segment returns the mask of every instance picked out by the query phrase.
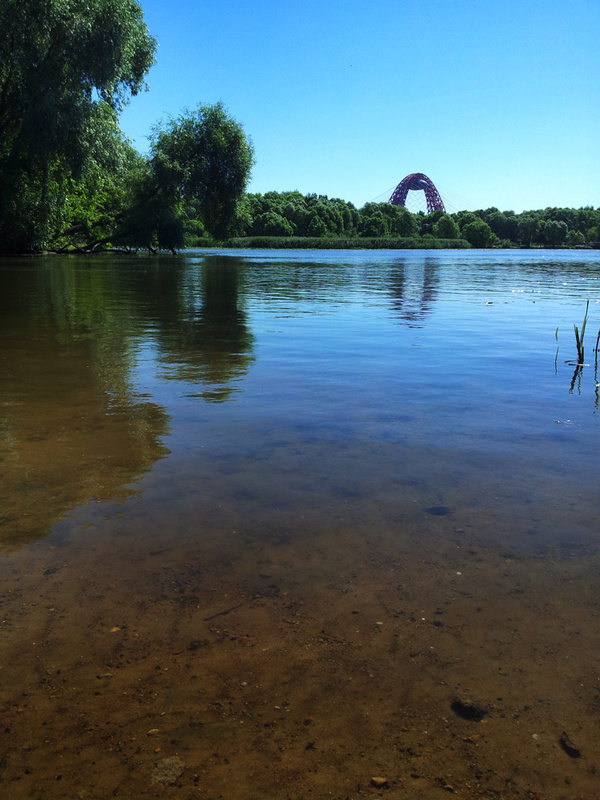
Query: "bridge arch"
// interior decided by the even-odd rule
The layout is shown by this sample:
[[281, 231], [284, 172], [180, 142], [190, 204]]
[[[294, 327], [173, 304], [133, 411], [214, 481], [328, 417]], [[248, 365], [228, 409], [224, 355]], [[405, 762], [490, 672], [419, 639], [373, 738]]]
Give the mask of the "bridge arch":
[[406, 176], [397, 186], [389, 200], [389, 204], [406, 207], [406, 199], [409, 191], [424, 191], [427, 204], [427, 212], [428, 214], [438, 210], [445, 212], [445, 208], [443, 202], [439, 193], [432, 181], [424, 173], [414, 173]]

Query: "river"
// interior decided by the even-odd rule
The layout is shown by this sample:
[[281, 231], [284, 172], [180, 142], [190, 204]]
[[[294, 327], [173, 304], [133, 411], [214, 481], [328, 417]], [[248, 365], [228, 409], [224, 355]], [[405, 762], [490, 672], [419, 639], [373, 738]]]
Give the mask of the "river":
[[[2, 601], [0, 710], [4, 729], [0, 776], [14, 797], [208, 797], [248, 798], [359, 797], [364, 791], [425, 800], [455, 792], [462, 798], [590, 798], [597, 789], [600, 753], [598, 646], [600, 632], [598, 463], [600, 414], [595, 346], [600, 324], [600, 258], [597, 253], [566, 251], [429, 252], [189, 251], [178, 256], [3, 259], [0, 263], [0, 568]], [[581, 328], [589, 299], [584, 366], [578, 366], [573, 324]]]

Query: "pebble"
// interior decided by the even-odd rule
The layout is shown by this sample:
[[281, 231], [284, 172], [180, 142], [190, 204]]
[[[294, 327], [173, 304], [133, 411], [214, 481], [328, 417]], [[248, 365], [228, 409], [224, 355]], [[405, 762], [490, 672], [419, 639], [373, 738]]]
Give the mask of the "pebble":
[[371, 779], [371, 783], [374, 787], [378, 788], [382, 788], [388, 785], [388, 779], [384, 777], [372, 777]]

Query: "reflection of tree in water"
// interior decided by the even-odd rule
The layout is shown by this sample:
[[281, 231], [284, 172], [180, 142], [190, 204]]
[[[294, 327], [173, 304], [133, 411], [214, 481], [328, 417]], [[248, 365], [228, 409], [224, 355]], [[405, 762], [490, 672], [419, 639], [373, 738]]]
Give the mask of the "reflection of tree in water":
[[16, 549], [48, 534], [50, 527], [77, 505], [90, 501], [124, 500], [134, 491], [127, 486], [166, 453], [160, 438], [167, 433], [167, 418], [162, 408], [133, 395], [129, 378], [134, 359], [130, 313], [125, 304], [113, 304], [113, 286], [103, 271], [83, 268], [80, 263], [55, 260], [51, 265], [28, 262], [12, 270], [3, 268], [0, 278], [0, 335], [2, 343], [2, 369], [0, 381], [0, 549]]
[[439, 280], [436, 273], [438, 265], [431, 259], [417, 260], [408, 260], [390, 271], [390, 292], [392, 296], [392, 309], [396, 312], [399, 319], [411, 327], [421, 327], [425, 319], [430, 313], [437, 294], [437, 287]]
[[246, 374], [252, 360], [253, 337], [246, 324], [246, 316], [239, 303], [239, 267], [234, 260], [215, 256], [206, 259], [200, 271], [189, 270], [179, 276], [185, 280], [176, 296], [181, 307], [176, 311], [171, 308], [167, 316], [163, 317], [157, 336], [162, 354], [163, 376], [189, 384], [188, 395], [198, 396], [208, 401], [221, 402], [229, 399], [239, 390], [235, 384]]

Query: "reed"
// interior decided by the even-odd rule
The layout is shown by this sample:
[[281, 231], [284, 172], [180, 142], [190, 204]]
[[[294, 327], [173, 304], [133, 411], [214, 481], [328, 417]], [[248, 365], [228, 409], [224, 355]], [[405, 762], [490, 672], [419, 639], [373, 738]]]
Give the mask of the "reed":
[[238, 237], [230, 239], [226, 242], [226, 247], [231, 248], [256, 249], [305, 249], [322, 250], [326, 249], [383, 250], [397, 249], [401, 250], [414, 249], [467, 249], [471, 246], [466, 240], [460, 239], [453, 240], [430, 237], [403, 237], [398, 238], [366, 237], [302, 237], [264, 236], [251, 236], [249, 237]]
[[584, 337], [587, 324], [589, 305], [589, 299], [586, 305], [586, 310], [580, 333], [578, 326], [574, 324], [574, 328], [578, 358], [577, 364], [584, 365]]

